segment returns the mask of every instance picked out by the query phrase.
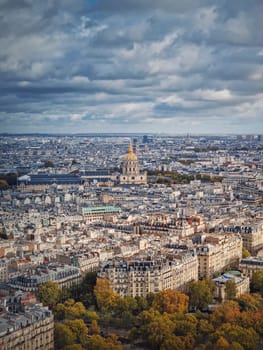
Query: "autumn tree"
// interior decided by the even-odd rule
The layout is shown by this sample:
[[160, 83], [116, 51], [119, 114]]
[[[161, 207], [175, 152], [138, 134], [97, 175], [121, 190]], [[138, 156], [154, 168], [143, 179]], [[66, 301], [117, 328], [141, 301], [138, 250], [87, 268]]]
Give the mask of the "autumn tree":
[[236, 297], [237, 291], [236, 283], [231, 279], [230, 279], [226, 281], [225, 286], [225, 291], [227, 299], [234, 299]]
[[115, 335], [112, 335], [106, 338], [101, 337], [103, 336], [97, 335], [92, 335], [92, 336], [88, 338], [87, 345], [87, 349], [92, 350], [122, 350], [122, 346], [118, 339], [119, 338]]
[[73, 334], [75, 338], [75, 341], [80, 344], [85, 345], [87, 339], [87, 335], [88, 331], [87, 327], [82, 319], [77, 319], [73, 320], [66, 320], [64, 324], [70, 329]]
[[196, 336], [198, 321], [194, 314], [189, 314], [175, 313], [170, 316], [170, 318], [174, 323], [175, 327], [174, 329], [174, 333], [178, 336], [186, 336], [190, 334]]
[[210, 320], [204, 319], [200, 319], [198, 323], [197, 324], [197, 339], [198, 343], [202, 344], [203, 343], [207, 343], [207, 342], [210, 337], [210, 333], [211, 335], [214, 331], [214, 328], [211, 322], [208, 321]]
[[120, 297], [119, 295], [113, 292], [111, 288], [110, 283], [107, 279], [99, 278], [98, 278], [94, 289], [94, 293], [96, 298], [96, 301], [98, 306], [100, 310], [106, 311], [115, 306], [118, 301], [119, 301]]
[[228, 341], [222, 336], [220, 336], [216, 342], [214, 346], [214, 349], [217, 350], [229, 350], [229, 345], [230, 345]]
[[152, 307], [162, 313], [167, 312], [165, 313], [186, 312], [188, 308], [188, 303], [189, 299], [188, 296], [180, 292], [174, 290], [168, 289], [166, 290], [160, 291], [160, 292], [156, 294], [154, 299], [153, 302]]
[[173, 334], [171, 334], [166, 338], [165, 338], [161, 345], [160, 350], [180, 350], [184, 349], [185, 350], [185, 346], [184, 342], [182, 338], [177, 336]]
[[256, 294], [244, 293], [236, 299], [239, 304], [240, 308], [242, 311], [253, 310], [263, 310], [263, 298], [258, 294]]
[[74, 344], [72, 345], [68, 345], [63, 348], [63, 350], [83, 350], [83, 348], [81, 344]]
[[91, 325], [89, 327], [89, 334], [94, 335], [99, 334], [100, 332], [100, 328], [96, 320], [92, 320]]
[[259, 340], [259, 338], [257, 334], [253, 328], [249, 328], [247, 329], [240, 326], [236, 324], [224, 323], [219, 327], [215, 333], [215, 335], [219, 337], [223, 337], [230, 343], [234, 342], [238, 343], [246, 350], [255, 350]]
[[226, 301], [214, 310], [215, 311], [211, 314], [210, 319], [211, 322], [215, 328], [219, 326], [224, 323], [238, 324], [241, 314], [239, 306], [237, 302], [233, 301]]
[[242, 258], [246, 258], [252, 255], [250, 253], [248, 250], [249, 249], [246, 249], [243, 245], [242, 250]]
[[61, 290], [58, 285], [58, 283], [51, 281], [47, 281], [45, 282], [39, 286], [37, 294], [40, 301], [41, 302], [45, 305], [47, 305], [51, 307], [52, 308], [57, 304], [61, 297]]

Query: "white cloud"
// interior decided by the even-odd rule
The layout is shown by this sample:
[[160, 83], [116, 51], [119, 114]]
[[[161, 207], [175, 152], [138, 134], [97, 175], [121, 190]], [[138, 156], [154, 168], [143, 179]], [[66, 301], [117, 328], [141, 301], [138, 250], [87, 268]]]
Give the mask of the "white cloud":
[[233, 99], [233, 97], [232, 93], [228, 89], [218, 90], [207, 89], [201, 90], [203, 89], [198, 89], [193, 92], [193, 97], [198, 98], [203, 100], [216, 101], [227, 101]]

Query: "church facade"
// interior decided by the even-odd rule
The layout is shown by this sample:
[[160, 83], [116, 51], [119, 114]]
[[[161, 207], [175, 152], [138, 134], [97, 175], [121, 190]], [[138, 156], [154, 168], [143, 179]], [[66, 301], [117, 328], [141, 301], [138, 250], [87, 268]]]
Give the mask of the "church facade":
[[122, 166], [122, 172], [119, 177], [118, 182], [121, 184], [133, 184], [138, 185], [143, 184], [147, 184], [147, 173], [145, 172], [141, 172], [140, 169], [137, 156], [133, 151], [133, 148], [131, 144], [129, 146], [128, 153], [125, 155], [124, 160]]

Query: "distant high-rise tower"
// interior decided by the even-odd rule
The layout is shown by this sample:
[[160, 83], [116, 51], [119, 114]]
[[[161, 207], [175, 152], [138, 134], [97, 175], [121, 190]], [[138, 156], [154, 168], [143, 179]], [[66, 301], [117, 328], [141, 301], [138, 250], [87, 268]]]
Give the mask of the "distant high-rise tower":
[[122, 173], [119, 178], [120, 185], [121, 184], [146, 184], [147, 182], [147, 174], [146, 172], [142, 173], [141, 174], [137, 156], [133, 151], [133, 148], [131, 143], [129, 146], [128, 153], [125, 155], [124, 160], [122, 166]]

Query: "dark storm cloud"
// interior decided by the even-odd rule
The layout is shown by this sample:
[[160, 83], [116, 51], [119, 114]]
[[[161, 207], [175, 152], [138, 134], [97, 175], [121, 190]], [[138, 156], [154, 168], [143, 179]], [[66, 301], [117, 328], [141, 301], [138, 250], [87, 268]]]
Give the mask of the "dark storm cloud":
[[58, 131], [63, 132], [96, 131], [126, 131], [128, 123], [130, 131], [161, 131], [178, 132], [178, 122], [182, 132], [215, 132], [246, 132], [262, 132], [261, 116], [263, 111], [263, 24], [261, 17], [263, 10], [263, 1], [189, 0], [122, 0], [52, 0], [48, 1], [32, 0], [0, 0], [0, 118], [3, 131], [14, 132]]

